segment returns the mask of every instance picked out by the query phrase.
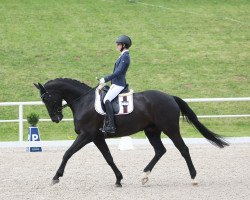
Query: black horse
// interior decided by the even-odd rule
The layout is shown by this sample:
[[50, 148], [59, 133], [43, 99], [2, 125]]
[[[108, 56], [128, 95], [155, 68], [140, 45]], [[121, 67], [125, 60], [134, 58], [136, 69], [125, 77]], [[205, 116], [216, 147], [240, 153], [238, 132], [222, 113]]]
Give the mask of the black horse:
[[[134, 94], [134, 111], [126, 116], [122, 115], [115, 116], [115, 121], [117, 129], [115, 134], [105, 136], [98, 130], [103, 124], [104, 117], [96, 112], [94, 107], [95, 97], [95, 88], [92, 88], [85, 84], [75, 80], [64, 78], [59, 78], [47, 82], [44, 86], [39, 83], [34, 85], [40, 90], [42, 100], [46, 106], [51, 119], [54, 122], [58, 123], [63, 119], [62, 109], [67, 106], [70, 107], [73, 113], [75, 131], [78, 135], [72, 145], [65, 153], [61, 164], [52, 180], [52, 184], [59, 183], [59, 177], [63, 176], [66, 165], [71, 156], [87, 144], [93, 142], [101, 152], [107, 162], [115, 173], [116, 179], [116, 186], [121, 187], [121, 181], [123, 177], [113, 160], [112, 156], [106, 143], [105, 138], [118, 137], [127, 136], [136, 133], [140, 131], [144, 131], [150, 143], [154, 147], [155, 154], [153, 158], [145, 168], [142, 180], [143, 184], [148, 181], [148, 175], [156, 164], [166, 151], [160, 137], [162, 131], [172, 140], [174, 144], [186, 161], [192, 180], [196, 178], [196, 172], [190, 156], [188, 147], [185, 144], [180, 134], [179, 122], [180, 112], [186, 117], [187, 121], [195, 126], [203, 136], [213, 144], [221, 148], [229, 144], [220, 136], [207, 129], [198, 119], [196, 115], [191, 109], [185, 101], [178, 97], [169, 95], [158, 91], [151, 90]], [[67, 102], [66, 106], [62, 106], [63, 99]]]

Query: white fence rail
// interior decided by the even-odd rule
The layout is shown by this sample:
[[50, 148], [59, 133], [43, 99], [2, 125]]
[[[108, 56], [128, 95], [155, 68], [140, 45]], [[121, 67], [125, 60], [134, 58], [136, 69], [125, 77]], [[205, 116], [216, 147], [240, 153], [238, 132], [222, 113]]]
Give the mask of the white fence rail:
[[[43, 102], [39, 101], [34, 101], [36, 102], [0, 102], [0, 107], [3, 106], [18, 106], [19, 111], [19, 115], [18, 119], [10, 120], [0, 120], [0, 123], [4, 123], [17, 122], [19, 123], [19, 141], [22, 142], [23, 140], [23, 123], [28, 120], [26, 120], [24, 119], [23, 112], [24, 106], [39, 105], [44, 105]], [[246, 101], [250, 101], [250, 97], [242, 97], [240, 98], [203, 98], [187, 99], [183, 99], [187, 102], [232, 102]], [[244, 117], [250, 117], [250, 114], [242, 114], [238, 115], [206, 115], [198, 116], [198, 118], [219, 118]], [[38, 121], [52, 121], [49, 119], [41, 119]], [[73, 121], [73, 119], [64, 119], [61, 121]]]

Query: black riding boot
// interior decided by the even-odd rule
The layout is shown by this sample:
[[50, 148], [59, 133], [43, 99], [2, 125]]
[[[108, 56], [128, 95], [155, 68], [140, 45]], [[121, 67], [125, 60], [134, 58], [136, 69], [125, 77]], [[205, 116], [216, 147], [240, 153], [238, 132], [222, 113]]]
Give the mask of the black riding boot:
[[115, 129], [114, 118], [114, 114], [111, 102], [108, 100], [106, 100], [105, 104], [106, 114], [104, 122], [104, 126], [103, 127], [102, 132], [109, 133], [115, 133], [116, 127]]

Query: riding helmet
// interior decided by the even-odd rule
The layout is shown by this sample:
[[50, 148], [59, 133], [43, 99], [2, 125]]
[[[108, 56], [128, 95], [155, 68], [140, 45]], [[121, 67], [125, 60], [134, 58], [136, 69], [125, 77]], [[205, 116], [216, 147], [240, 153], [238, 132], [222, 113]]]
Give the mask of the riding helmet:
[[122, 43], [126, 45], [126, 48], [128, 48], [132, 45], [132, 41], [131, 41], [130, 37], [129, 37], [125, 35], [122, 35], [118, 37], [116, 41], [116, 43]]

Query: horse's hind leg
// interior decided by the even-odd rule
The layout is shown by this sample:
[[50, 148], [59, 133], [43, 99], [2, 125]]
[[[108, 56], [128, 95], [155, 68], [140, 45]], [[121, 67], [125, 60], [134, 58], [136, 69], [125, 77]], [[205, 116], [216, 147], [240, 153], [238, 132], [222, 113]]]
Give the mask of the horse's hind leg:
[[149, 140], [150, 144], [153, 146], [155, 153], [154, 157], [153, 158], [145, 168], [143, 171], [144, 171], [144, 173], [142, 179], [142, 184], [145, 184], [148, 180], [148, 176], [152, 170], [155, 165], [163, 155], [166, 151], [166, 149], [163, 144], [160, 137], [161, 133], [162, 132], [155, 127], [151, 127], [144, 130], [144, 131], [146, 135]]
[[196, 171], [194, 166], [192, 162], [188, 147], [185, 144], [180, 134], [179, 129], [179, 125], [178, 128], [174, 130], [163, 131], [173, 142], [176, 147], [180, 152], [181, 154], [184, 158], [187, 164], [190, 174], [191, 178], [193, 179], [193, 183], [191, 184], [195, 185], [198, 183], [194, 180], [196, 176]]

